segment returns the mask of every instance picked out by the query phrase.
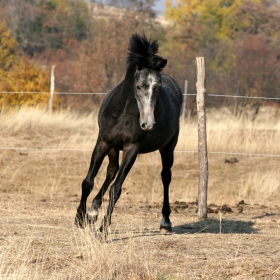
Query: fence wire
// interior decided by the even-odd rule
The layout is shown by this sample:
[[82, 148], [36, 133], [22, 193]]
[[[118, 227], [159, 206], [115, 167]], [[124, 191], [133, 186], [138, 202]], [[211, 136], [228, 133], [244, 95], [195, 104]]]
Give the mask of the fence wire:
[[[3, 150], [27, 151], [35, 151], [50, 152], [48, 151], [55, 152], [61, 152], [65, 151], [76, 152], [92, 152], [94, 148], [90, 149], [86, 148], [82, 149], [78, 148], [51, 148], [21, 147], [0, 147], [0, 151]], [[250, 156], [269, 157], [280, 157], [280, 154], [271, 154], [253, 153], [233, 152], [209, 151], [208, 154], [216, 154], [231, 155], [238, 156], [236, 155], [246, 156]], [[198, 151], [196, 150], [176, 150], [173, 152], [178, 153], [198, 153]]]
[[[280, 97], [264, 97], [248, 96], [236, 95], [232, 95], [212, 94], [207, 94], [207, 96], [212, 97], [219, 97], [238, 98], [253, 99], [272, 100], [280, 100]], [[61, 95], [105, 95], [108, 93], [102, 92], [54, 92], [54, 94]], [[19, 92], [21, 91], [16, 92], [0, 91], [0, 94], [50, 94], [50, 92]], [[197, 94], [184, 93], [183, 96], [196, 96]]]
[[[105, 95], [108, 93], [96, 92], [55, 92], [52, 94], [67, 95]], [[10, 92], [0, 91], [0, 94], [50, 94], [50, 92]]]
[[[206, 96], [213, 97], [221, 97], [236, 98], [253, 99], [271, 100], [280, 100], [280, 98], [268, 97], [262, 97], [248, 96], [232, 95], [227, 95], [211, 94], [206, 94]], [[198, 94], [182, 94], [185, 96], [195, 96]]]
[[237, 98], [253, 99], [271, 100], [280, 100], [280, 98], [266, 97], [259, 97], [247, 96], [231, 95], [227, 95], [211, 94], [207, 94], [207, 96], [214, 97], [222, 97]]

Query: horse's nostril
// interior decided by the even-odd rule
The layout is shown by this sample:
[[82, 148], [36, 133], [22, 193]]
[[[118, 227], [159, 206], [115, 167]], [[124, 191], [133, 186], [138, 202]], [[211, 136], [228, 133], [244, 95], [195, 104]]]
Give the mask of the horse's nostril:
[[146, 123], [142, 123], [141, 125], [141, 129], [142, 127], [143, 129], [146, 127]]

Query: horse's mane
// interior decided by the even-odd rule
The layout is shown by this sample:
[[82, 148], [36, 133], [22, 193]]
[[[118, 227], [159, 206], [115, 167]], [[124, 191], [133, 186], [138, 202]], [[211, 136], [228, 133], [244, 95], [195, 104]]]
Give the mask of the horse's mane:
[[131, 36], [128, 49], [127, 65], [128, 69], [131, 65], [136, 65], [138, 69], [139, 70], [143, 70], [141, 69], [147, 68], [159, 71], [163, 70], [161, 68], [160, 66], [159, 68], [160, 63], [158, 63], [164, 59], [159, 56], [155, 54], [158, 52], [158, 43], [155, 39], [152, 43], [150, 39], [148, 39], [144, 33], [140, 36], [140, 35], [136, 33]]

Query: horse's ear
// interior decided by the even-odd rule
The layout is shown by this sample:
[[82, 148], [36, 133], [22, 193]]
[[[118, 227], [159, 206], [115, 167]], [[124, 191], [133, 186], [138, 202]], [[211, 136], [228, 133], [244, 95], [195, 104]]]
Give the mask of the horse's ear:
[[157, 63], [157, 69], [161, 70], [162, 69], [166, 66], [167, 62], [167, 59], [160, 59]]

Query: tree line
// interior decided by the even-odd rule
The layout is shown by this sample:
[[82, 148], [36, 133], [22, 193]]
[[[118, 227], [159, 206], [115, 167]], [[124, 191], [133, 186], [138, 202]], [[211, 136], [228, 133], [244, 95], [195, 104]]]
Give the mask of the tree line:
[[[183, 90], [184, 81], [188, 80], [188, 93], [195, 93], [196, 75], [195, 56], [204, 56], [206, 60], [207, 74], [207, 93], [249, 96], [280, 97], [279, 79], [280, 69], [280, 7], [277, 0], [178, 0], [175, 5], [172, 0], [166, 0], [164, 16], [167, 22], [163, 25], [158, 23], [154, 9], [154, 0], [107, 0], [102, 2], [78, 0], [0, 0], [0, 66], [0, 91], [49, 91], [50, 66], [56, 64], [56, 90], [62, 92], [107, 92], [123, 79], [126, 67], [125, 63], [128, 41], [132, 33], [144, 31], [147, 35], [158, 40], [160, 45], [160, 55], [168, 59], [168, 63], [165, 72], [173, 76], [179, 83]], [[74, 107], [92, 110], [92, 104], [101, 101], [99, 96], [64, 96], [59, 99], [64, 107]], [[45, 97], [22, 95], [21, 103], [31, 105], [45, 102]], [[232, 106], [232, 99], [210, 98], [209, 102], [211, 106]], [[1, 94], [0, 102], [13, 105], [17, 102], [15, 95], [8, 97]], [[247, 106], [249, 101], [245, 99], [237, 105]], [[188, 98], [190, 109], [194, 102], [194, 98]], [[109, 14], [109, 7], [115, 7]]]

